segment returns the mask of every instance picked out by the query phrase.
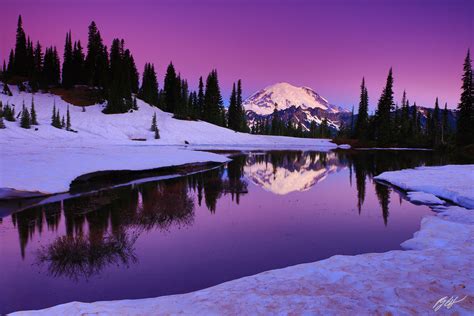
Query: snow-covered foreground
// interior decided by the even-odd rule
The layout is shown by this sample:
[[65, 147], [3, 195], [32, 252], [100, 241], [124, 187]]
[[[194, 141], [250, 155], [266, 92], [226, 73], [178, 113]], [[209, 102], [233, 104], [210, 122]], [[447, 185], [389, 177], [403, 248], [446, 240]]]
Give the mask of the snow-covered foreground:
[[474, 209], [474, 165], [448, 165], [440, 167], [420, 167], [413, 169], [408, 169], [399, 171], [385, 172], [374, 179], [386, 181], [407, 191], [418, 191], [432, 194], [438, 197], [452, 201], [455, 203], [468, 208]]
[[[14, 315], [80, 315], [89, 314], [112, 315], [137, 315], [178, 314], [194, 315], [279, 314], [315, 314], [328, 315], [356, 314], [399, 315], [430, 314], [435, 312], [434, 308], [439, 307], [439, 314], [473, 315], [474, 311], [474, 264], [474, 211], [457, 206], [434, 206], [437, 216], [426, 216], [422, 221], [420, 231], [411, 239], [401, 244], [405, 251], [400, 250], [377, 254], [373, 253], [354, 256], [335, 256], [318, 262], [298, 265], [282, 269], [270, 271], [228, 282], [206, 289], [186, 294], [147, 299], [86, 303], [73, 302], [38, 311], [20, 312]], [[422, 191], [421, 182], [429, 183], [429, 191], [435, 190], [442, 195], [448, 186], [451, 196], [463, 196], [462, 202], [474, 200], [474, 195], [471, 189], [474, 185], [472, 177], [474, 165], [421, 168], [416, 169], [416, 177], [407, 177], [413, 170], [404, 170], [382, 174], [380, 178], [388, 179], [387, 174], [393, 179], [404, 178], [404, 186], [411, 190], [416, 189]], [[452, 298], [460, 302], [450, 305], [435, 305], [439, 300]], [[457, 171], [457, 177], [433, 176], [448, 172]]]
[[[50, 125], [54, 104], [62, 116], [66, 114], [68, 104], [59, 97], [51, 94], [34, 94], [21, 92], [14, 86], [10, 86], [14, 96], [0, 95], [1, 103], [14, 105], [16, 114], [20, 113], [23, 102], [29, 109], [33, 97], [39, 125], [26, 130], [19, 126], [19, 119], [15, 122], [5, 121], [6, 129], [0, 129], [0, 189], [10, 189], [51, 194], [68, 191], [70, 182], [77, 177], [86, 173], [108, 170], [141, 170], [206, 161], [223, 162], [228, 159], [220, 155], [192, 150], [184, 148], [185, 142], [195, 149], [289, 149], [300, 148], [327, 151], [338, 146], [325, 139], [302, 139], [298, 138], [254, 135], [239, 133], [201, 121], [185, 121], [172, 118], [172, 114], [167, 113], [138, 100], [139, 110], [123, 114], [106, 115], [102, 113], [103, 105], [86, 106], [84, 113], [81, 107], [69, 105], [71, 115], [72, 127], [77, 133], [55, 128]], [[161, 139], [154, 139], [154, 132], [150, 131], [151, 119], [156, 112]], [[0, 197], [13, 194], [11, 190], [3, 190]]]

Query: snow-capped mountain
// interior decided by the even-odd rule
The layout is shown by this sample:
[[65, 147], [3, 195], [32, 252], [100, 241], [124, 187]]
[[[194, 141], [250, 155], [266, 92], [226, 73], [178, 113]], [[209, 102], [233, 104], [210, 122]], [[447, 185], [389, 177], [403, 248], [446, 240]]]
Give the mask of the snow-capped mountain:
[[336, 129], [339, 128], [341, 120], [343, 121], [350, 116], [350, 112], [338, 106], [331, 104], [328, 100], [321, 96], [312, 89], [307, 87], [297, 87], [288, 83], [282, 82], [267, 87], [255, 93], [244, 101], [243, 105], [246, 111], [249, 123], [252, 126], [255, 120], [267, 117], [273, 115], [275, 108], [278, 112], [278, 115], [286, 120], [290, 119], [297, 124], [300, 122], [308, 129], [311, 121], [315, 121], [318, 126], [324, 118], [327, 118], [329, 125]]

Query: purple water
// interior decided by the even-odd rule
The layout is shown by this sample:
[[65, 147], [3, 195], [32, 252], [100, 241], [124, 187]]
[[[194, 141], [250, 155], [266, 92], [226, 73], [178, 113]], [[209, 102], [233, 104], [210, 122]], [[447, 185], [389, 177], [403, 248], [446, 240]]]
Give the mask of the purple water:
[[421, 216], [432, 214], [428, 207], [410, 204], [391, 188], [373, 181], [372, 176], [386, 170], [432, 163], [431, 154], [402, 153], [398, 154], [364, 153], [355, 155], [332, 153], [272, 152], [238, 156], [227, 166], [198, 174], [167, 180], [117, 188], [22, 210], [20, 205], [10, 207], [12, 212], [0, 221], [0, 313], [31, 309], [39, 309], [66, 302], [144, 298], [193, 291], [264, 271], [323, 259], [338, 254], [356, 254], [400, 249], [400, 243], [410, 238], [419, 229]]

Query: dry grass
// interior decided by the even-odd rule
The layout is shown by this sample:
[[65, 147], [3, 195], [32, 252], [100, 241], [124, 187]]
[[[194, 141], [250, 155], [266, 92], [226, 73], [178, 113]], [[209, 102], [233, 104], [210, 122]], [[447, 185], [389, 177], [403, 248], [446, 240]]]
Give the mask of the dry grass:
[[88, 106], [96, 104], [102, 101], [98, 90], [85, 86], [77, 86], [71, 89], [57, 88], [51, 88], [50, 92], [61, 97], [65, 101], [71, 104], [78, 106]]

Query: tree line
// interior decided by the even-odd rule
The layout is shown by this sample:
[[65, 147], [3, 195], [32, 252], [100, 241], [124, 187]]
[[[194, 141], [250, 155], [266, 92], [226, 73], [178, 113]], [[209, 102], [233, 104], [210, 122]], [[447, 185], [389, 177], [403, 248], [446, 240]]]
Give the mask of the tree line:
[[346, 127], [341, 128], [339, 136], [356, 139], [364, 143], [374, 144], [381, 147], [396, 146], [415, 146], [438, 147], [453, 144], [464, 146], [474, 143], [474, 96], [472, 63], [469, 50], [464, 62], [462, 81], [462, 90], [460, 102], [457, 107], [457, 126], [454, 130], [449, 124], [447, 102], [442, 110], [436, 97], [433, 110], [422, 109], [417, 106], [415, 101], [412, 105], [407, 97], [406, 91], [403, 92], [400, 108], [394, 103], [393, 88], [394, 81], [392, 69], [390, 69], [374, 115], [370, 116], [368, 112], [369, 97], [364, 77], [360, 87], [360, 98], [357, 117]]
[[[81, 40], [73, 41], [71, 30], [66, 34], [61, 68], [60, 56], [55, 45], [44, 49], [38, 40], [35, 45], [24, 31], [21, 14], [17, 24], [15, 47], [10, 52], [7, 64], [3, 62], [2, 76], [5, 83], [18, 84], [21, 91], [29, 88], [32, 92], [58, 87], [70, 89], [77, 85], [85, 85], [95, 89], [102, 100], [107, 101], [103, 113], [123, 113], [137, 109], [136, 97], [165, 111], [173, 113], [175, 118], [190, 120], [201, 120], [242, 132], [248, 132], [244, 110], [242, 106], [242, 85], [241, 80], [234, 84], [229, 109], [225, 110], [220, 88], [217, 70], [211, 70], [205, 82], [200, 76], [198, 91], [190, 91], [187, 80], [177, 73], [172, 62], [167, 66], [163, 88], [159, 88], [155, 66], [151, 63], [146, 63], [142, 75], [141, 87], [139, 83], [139, 76], [132, 52], [125, 46], [125, 40], [117, 38], [113, 39], [110, 49], [106, 46], [95, 22], [91, 22], [88, 28], [88, 40], [85, 53]], [[23, 85], [27, 80], [29, 87]], [[4, 90], [9, 88], [4, 84]]]

